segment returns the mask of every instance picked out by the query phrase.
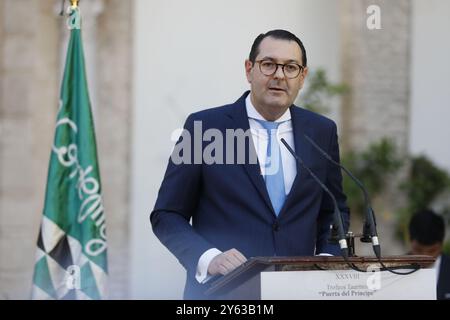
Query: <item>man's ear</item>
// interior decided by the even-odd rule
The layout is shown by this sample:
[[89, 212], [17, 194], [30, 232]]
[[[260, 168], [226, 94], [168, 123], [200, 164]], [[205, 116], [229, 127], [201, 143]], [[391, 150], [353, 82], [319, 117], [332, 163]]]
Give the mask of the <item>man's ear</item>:
[[304, 83], [307, 76], [309, 72], [309, 71], [308, 67], [305, 67], [303, 71], [303, 72], [300, 77], [301, 77], [300, 82], [300, 89], [303, 89]]
[[307, 76], [309, 72], [309, 68], [307, 67], [305, 67], [303, 73], [303, 78], [305, 79]]
[[251, 72], [253, 67], [253, 63], [249, 60], [245, 60], [245, 66], [246, 76], [249, 83], [253, 82], [252, 81], [252, 76]]

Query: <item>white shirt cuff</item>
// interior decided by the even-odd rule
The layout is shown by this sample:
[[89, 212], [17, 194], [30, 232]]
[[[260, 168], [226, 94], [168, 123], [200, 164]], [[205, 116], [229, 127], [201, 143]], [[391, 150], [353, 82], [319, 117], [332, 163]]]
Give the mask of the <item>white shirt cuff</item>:
[[211, 261], [218, 255], [222, 253], [221, 251], [216, 248], [212, 248], [204, 252], [199, 259], [196, 272], [196, 280], [200, 283], [205, 283], [212, 278], [212, 276], [208, 274], [208, 268]]

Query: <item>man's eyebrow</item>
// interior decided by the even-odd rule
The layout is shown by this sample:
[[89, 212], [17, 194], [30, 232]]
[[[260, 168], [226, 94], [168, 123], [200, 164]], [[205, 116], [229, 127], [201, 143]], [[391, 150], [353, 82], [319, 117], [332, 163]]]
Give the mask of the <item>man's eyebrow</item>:
[[[276, 61], [276, 59], [272, 57], [268, 56], [266, 56], [260, 59], [261, 60], [267, 60]], [[295, 63], [300, 64], [297, 60], [293, 59], [288, 59], [290, 60], [285, 61], [285, 63], [290, 63], [294, 62]]]
[[275, 59], [269, 56], [266, 56], [260, 59], [261, 60], [273, 60], [274, 62]]

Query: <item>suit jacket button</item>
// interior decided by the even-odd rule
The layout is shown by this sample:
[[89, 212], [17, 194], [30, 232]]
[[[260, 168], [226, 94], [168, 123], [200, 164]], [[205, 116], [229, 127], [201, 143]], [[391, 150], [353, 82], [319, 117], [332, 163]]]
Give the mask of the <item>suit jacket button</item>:
[[272, 227], [273, 227], [273, 231], [278, 232], [279, 230], [279, 226], [278, 222], [275, 222]]

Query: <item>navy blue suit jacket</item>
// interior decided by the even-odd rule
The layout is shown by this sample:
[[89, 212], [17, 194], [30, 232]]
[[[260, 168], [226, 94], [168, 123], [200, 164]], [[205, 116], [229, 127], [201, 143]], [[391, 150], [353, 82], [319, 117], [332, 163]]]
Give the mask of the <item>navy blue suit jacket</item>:
[[[323, 252], [339, 254], [338, 247], [328, 243], [330, 225], [333, 219], [333, 204], [330, 198], [304, 169], [298, 165], [296, 178], [278, 217], [275, 214], [258, 163], [232, 164], [188, 164], [174, 165], [171, 157], [155, 205], [150, 218], [154, 232], [159, 239], [177, 258], [187, 271], [187, 276], [184, 297], [188, 299], [206, 298], [203, 293], [207, 286], [198, 283], [195, 278], [196, 269], [200, 257], [207, 249], [216, 248], [223, 251], [235, 248], [248, 258], [255, 256], [309, 256]], [[304, 139], [304, 133], [310, 137], [337, 161], [339, 161], [339, 151], [336, 126], [334, 122], [322, 116], [293, 105], [290, 109], [293, 128], [296, 153], [303, 158], [306, 165], [325, 183], [336, 198], [347, 229], [349, 220], [349, 211], [346, 205], [346, 198], [342, 190], [342, 177], [339, 168], [328, 162]], [[201, 121], [203, 131], [214, 128], [220, 130], [225, 138], [226, 129], [250, 129], [245, 104], [246, 93], [233, 104], [191, 114], [187, 119], [184, 128], [194, 136], [194, 121]], [[250, 152], [256, 153], [251, 136], [247, 141], [247, 158]], [[203, 142], [202, 151], [207, 145], [211, 142]], [[226, 147], [222, 158], [226, 159]]]
[[437, 299], [440, 300], [449, 300], [450, 298], [450, 256], [442, 254], [441, 257], [440, 270], [438, 278], [437, 289]]

